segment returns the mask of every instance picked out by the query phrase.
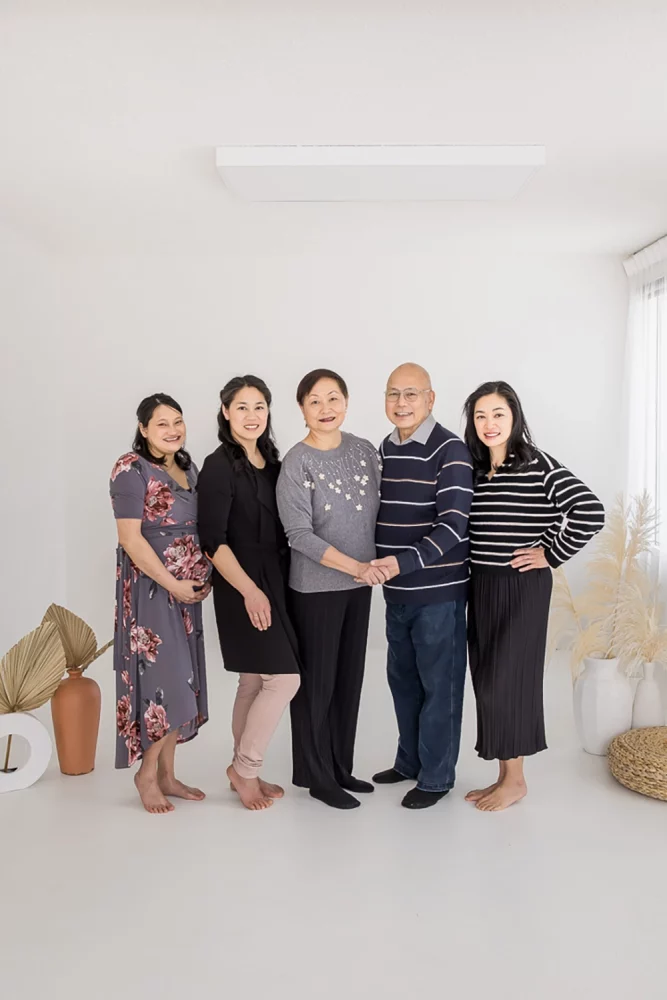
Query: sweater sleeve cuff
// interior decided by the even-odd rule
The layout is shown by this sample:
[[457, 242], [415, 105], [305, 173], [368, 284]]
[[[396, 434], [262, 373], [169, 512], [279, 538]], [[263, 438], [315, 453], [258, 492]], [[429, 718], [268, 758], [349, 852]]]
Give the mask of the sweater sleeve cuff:
[[411, 550], [404, 550], [396, 556], [398, 562], [400, 574], [398, 575], [404, 575], [414, 572], [420, 568], [418, 558], [415, 552]]
[[311, 533], [300, 537], [295, 542], [291, 542], [292, 547], [308, 558], [317, 563], [320, 564], [325, 552], [331, 547], [330, 544], [316, 535]]
[[563, 560], [559, 559], [554, 553], [552, 549], [545, 549], [545, 557], [549, 565], [554, 569], [559, 568], [562, 564]]

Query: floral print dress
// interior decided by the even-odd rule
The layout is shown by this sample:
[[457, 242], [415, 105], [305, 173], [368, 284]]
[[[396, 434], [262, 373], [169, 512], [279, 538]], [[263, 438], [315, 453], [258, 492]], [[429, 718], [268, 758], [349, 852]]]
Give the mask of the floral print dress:
[[[171, 733], [179, 732], [179, 743], [192, 739], [208, 718], [207, 693], [201, 604], [180, 604], [171, 594], [137, 568], [120, 545], [117, 550], [114, 660], [117, 694], [117, 727], [116, 768], [132, 766], [152, 744]], [[133, 452], [119, 458], [111, 472], [110, 491], [115, 519], [141, 519], [143, 535], [169, 571], [179, 579], [195, 580], [209, 589], [210, 564], [200, 548], [197, 530], [197, 471], [193, 464], [187, 472], [189, 489], [184, 489], [162, 468]]]

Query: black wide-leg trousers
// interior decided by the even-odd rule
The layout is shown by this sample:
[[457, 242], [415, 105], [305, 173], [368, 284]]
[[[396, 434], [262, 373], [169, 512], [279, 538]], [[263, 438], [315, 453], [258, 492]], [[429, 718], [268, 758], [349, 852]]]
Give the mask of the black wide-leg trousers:
[[347, 590], [313, 593], [290, 591], [292, 619], [297, 635], [302, 668], [300, 689], [290, 705], [293, 755], [293, 783], [300, 787], [324, 789], [337, 785], [352, 774], [355, 740], [364, 673], [371, 599], [371, 587]]

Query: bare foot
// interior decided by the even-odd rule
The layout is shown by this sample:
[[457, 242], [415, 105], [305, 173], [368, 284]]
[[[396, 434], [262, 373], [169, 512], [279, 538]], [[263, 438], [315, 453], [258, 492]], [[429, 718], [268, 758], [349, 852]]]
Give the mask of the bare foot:
[[477, 802], [477, 808], [483, 811], [498, 811], [503, 810], [521, 800], [527, 793], [527, 787], [525, 782], [515, 782], [503, 781], [488, 795]]
[[227, 775], [233, 788], [239, 795], [244, 806], [252, 811], [263, 810], [273, 805], [273, 799], [262, 792], [258, 778], [247, 779], [240, 776], [235, 770], [231, 764], [227, 769]]
[[[266, 782], [261, 778], [258, 778], [259, 786], [262, 794], [271, 798], [276, 799], [282, 798], [284, 795], [284, 789], [279, 785]], [[230, 789], [236, 792], [237, 790], [230, 781]]]
[[144, 807], [149, 813], [156, 814], [168, 813], [174, 810], [174, 806], [165, 797], [161, 789], [157, 779], [157, 775], [150, 775], [147, 773], [143, 773], [141, 768], [134, 777], [134, 781]]
[[188, 786], [175, 778], [171, 779], [164, 777], [158, 779], [160, 789], [165, 796], [170, 796], [177, 797], [189, 800], [200, 801], [205, 798], [205, 793], [196, 787]]
[[499, 786], [499, 780], [491, 785], [483, 789], [479, 789], [471, 790], [465, 797], [465, 801], [473, 802], [477, 802], [493, 792]]
[[285, 793], [283, 788], [279, 785], [267, 782], [260, 778], [259, 781], [260, 788], [263, 794], [271, 798], [276, 799], [282, 798]]

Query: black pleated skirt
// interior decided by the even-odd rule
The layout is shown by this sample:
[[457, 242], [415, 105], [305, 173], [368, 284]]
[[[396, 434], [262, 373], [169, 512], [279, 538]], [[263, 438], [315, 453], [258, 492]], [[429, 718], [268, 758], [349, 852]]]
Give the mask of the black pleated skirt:
[[553, 581], [551, 569], [532, 570], [522, 573], [510, 567], [473, 567], [470, 587], [468, 615], [468, 646], [472, 680], [476, 698], [478, 735], [476, 749], [481, 758], [505, 760], [531, 755], [546, 749], [543, 698], [543, 678], [549, 608]]

